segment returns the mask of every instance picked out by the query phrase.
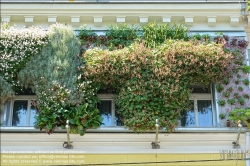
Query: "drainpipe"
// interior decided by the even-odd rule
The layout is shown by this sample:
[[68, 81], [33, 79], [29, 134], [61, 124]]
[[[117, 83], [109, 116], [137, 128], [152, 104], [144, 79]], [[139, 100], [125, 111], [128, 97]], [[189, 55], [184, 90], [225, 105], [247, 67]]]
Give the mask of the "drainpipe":
[[219, 122], [219, 113], [218, 98], [218, 94], [216, 90], [216, 85], [214, 82], [214, 89], [213, 87], [214, 93], [215, 100], [214, 98], [214, 100], [215, 104], [214, 102], [215, 106], [215, 111], [216, 109], [215, 113], [216, 111], [216, 127], [222, 127], [218, 125], [220, 125]]
[[247, 160], [246, 161], [246, 166], [250, 166], [250, 154], [249, 156], [250, 148], [250, 133], [247, 129], [246, 134], [246, 159], [249, 159]]

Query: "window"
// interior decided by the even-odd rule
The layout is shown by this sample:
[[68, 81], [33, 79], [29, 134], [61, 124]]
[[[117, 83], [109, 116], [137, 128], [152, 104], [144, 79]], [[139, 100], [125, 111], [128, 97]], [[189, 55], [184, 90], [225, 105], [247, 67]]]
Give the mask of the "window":
[[[189, 101], [190, 106], [188, 109], [181, 112], [180, 126], [185, 127], [211, 127], [215, 126], [216, 122], [215, 113], [213, 107], [213, 102], [211, 92], [205, 92], [201, 90], [196, 91], [197, 92], [192, 94]], [[35, 96], [20, 95], [16, 98], [10, 101], [5, 104], [4, 112], [2, 115], [1, 120], [2, 126], [28, 127], [29, 125], [30, 127], [34, 126], [35, 116], [39, 113], [31, 103], [35, 100]], [[114, 95], [108, 94], [109, 95], [103, 94], [99, 94], [100, 102], [97, 107], [100, 111], [100, 115], [102, 116], [103, 120], [101, 127], [111, 127], [124, 126], [123, 120], [121, 116], [117, 112], [117, 107], [114, 100]]]
[[101, 126], [123, 126], [123, 122], [121, 116], [115, 111], [117, 110], [117, 106], [115, 104], [113, 97], [113, 95], [107, 95], [101, 94], [97, 96], [99, 97], [101, 101], [97, 106], [103, 119], [103, 123]]
[[1, 117], [3, 127], [4, 126], [34, 126], [35, 118], [35, 117], [38, 113], [38, 112], [34, 106], [32, 105], [32, 101], [35, 100], [33, 96], [17, 96], [19, 97], [15, 99], [7, 102], [5, 105], [3, 117]]
[[180, 124], [182, 127], [213, 127], [214, 125], [214, 116], [212, 98], [211, 94], [192, 94], [192, 95], [189, 102], [190, 106], [188, 110], [185, 110], [181, 111], [181, 115]]

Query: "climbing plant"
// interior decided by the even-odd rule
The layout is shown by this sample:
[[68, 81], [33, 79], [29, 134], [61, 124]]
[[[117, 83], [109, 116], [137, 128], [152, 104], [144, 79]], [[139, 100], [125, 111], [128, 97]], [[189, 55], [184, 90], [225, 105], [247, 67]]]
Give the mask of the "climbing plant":
[[188, 107], [188, 101], [190, 93], [189, 90], [190, 85], [198, 82], [204, 85], [215, 81], [220, 78], [225, 74], [231, 55], [224, 52], [222, 46], [214, 43], [208, 44], [200, 44], [194, 41], [166, 40], [164, 44], [154, 49], [146, 47], [143, 43], [139, 44], [135, 44], [122, 50], [112, 51], [94, 49], [88, 51], [83, 55], [83, 59], [87, 62], [84, 69], [86, 78], [98, 84], [104, 89], [108, 87], [115, 89], [118, 94], [117, 99], [117, 104], [119, 108], [118, 112], [123, 118], [125, 126], [135, 131], [153, 130], [156, 119], [160, 119], [160, 126], [165, 128], [169, 131], [172, 131], [176, 124], [180, 111]]
[[[206, 85], [219, 80], [220, 90], [223, 94], [225, 88], [222, 83], [226, 85], [230, 84], [230, 79], [237, 70], [249, 71], [247, 67], [241, 68], [244, 52], [226, 46], [221, 38], [216, 38], [214, 42], [209, 42], [210, 36], [206, 35], [193, 37], [189, 36], [187, 26], [179, 24], [164, 24], [148, 23], [139, 31], [137, 27], [132, 27], [125, 24], [110, 26], [105, 35], [99, 36], [89, 29], [82, 29], [77, 38], [71, 28], [58, 24], [52, 25], [47, 32], [38, 30], [43, 36], [22, 47], [26, 52], [19, 49], [15, 50], [15, 41], [18, 45], [19, 36], [17, 35], [9, 39], [7, 37], [1, 40], [1, 57], [5, 60], [1, 67], [1, 72], [7, 73], [5, 77], [0, 77], [1, 93], [15, 93], [17, 87], [31, 88], [38, 98], [33, 103], [39, 111], [35, 126], [41, 129], [45, 129], [48, 134], [52, 133], [57, 125], [63, 127], [68, 119], [71, 126], [71, 132], [83, 135], [88, 128], [94, 128], [100, 126], [102, 119], [96, 107], [98, 102], [97, 92], [104, 89], [117, 94], [116, 101], [118, 112], [121, 116], [125, 126], [136, 132], [141, 132], [154, 129], [155, 119], [159, 119], [160, 127], [172, 132], [176, 125], [181, 111], [187, 108], [191, 85], [196, 84]], [[230, 38], [231, 45], [245, 47], [245, 43]], [[15, 63], [8, 59], [7, 52], [15, 59]], [[28, 33], [26, 40], [30, 39], [33, 33]], [[10, 27], [6, 27], [4, 33], [8, 34]], [[6, 91], [6, 87], [14, 91]], [[138, 36], [140, 31], [143, 36]], [[11, 67], [5, 67], [9, 63]], [[241, 87], [236, 88], [241, 91]], [[242, 95], [247, 98], [246, 94]], [[242, 103], [241, 99], [237, 100]]]

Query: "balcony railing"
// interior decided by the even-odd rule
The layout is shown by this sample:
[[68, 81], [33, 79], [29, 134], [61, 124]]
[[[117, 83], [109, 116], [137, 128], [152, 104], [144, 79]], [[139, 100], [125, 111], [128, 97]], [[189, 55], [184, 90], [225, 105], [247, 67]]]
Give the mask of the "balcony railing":
[[67, 2], [88, 3], [88, 2], [95, 3], [93, 2], [100, 3], [136, 3], [155, 3], [174, 2], [178, 3], [185, 2], [193, 2], [193, 3], [197, 2], [202, 3], [200, 2], [223, 3], [230, 3], [234, 2], [236, 3], [243, 2], [247, 2], [247, 0], [1, 0], [1, 2], [7, 2], [14, 3], [16, 2], [21, 3], [19, 2], [28, 3], [63, 3]]

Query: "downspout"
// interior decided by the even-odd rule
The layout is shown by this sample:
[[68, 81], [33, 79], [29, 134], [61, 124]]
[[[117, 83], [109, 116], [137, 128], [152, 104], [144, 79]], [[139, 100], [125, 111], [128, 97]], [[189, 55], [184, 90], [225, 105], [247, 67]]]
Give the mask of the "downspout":
[[250, 133], [248, 129], [246, 132], [246, 152], [245, 150], [246, 156], [246, 166], [250, 166], [250, 154], [249, 156], [250, 150]]
[[220, 126], [219, 125], [219, 114], [218, 99], [218, 94], [216, 90], [216, 84], [214, 83], [213, 89], [214, 95], [214, 99], [215, 97], [214, 101], [216, 116], [216, 127], [222, 127]]

